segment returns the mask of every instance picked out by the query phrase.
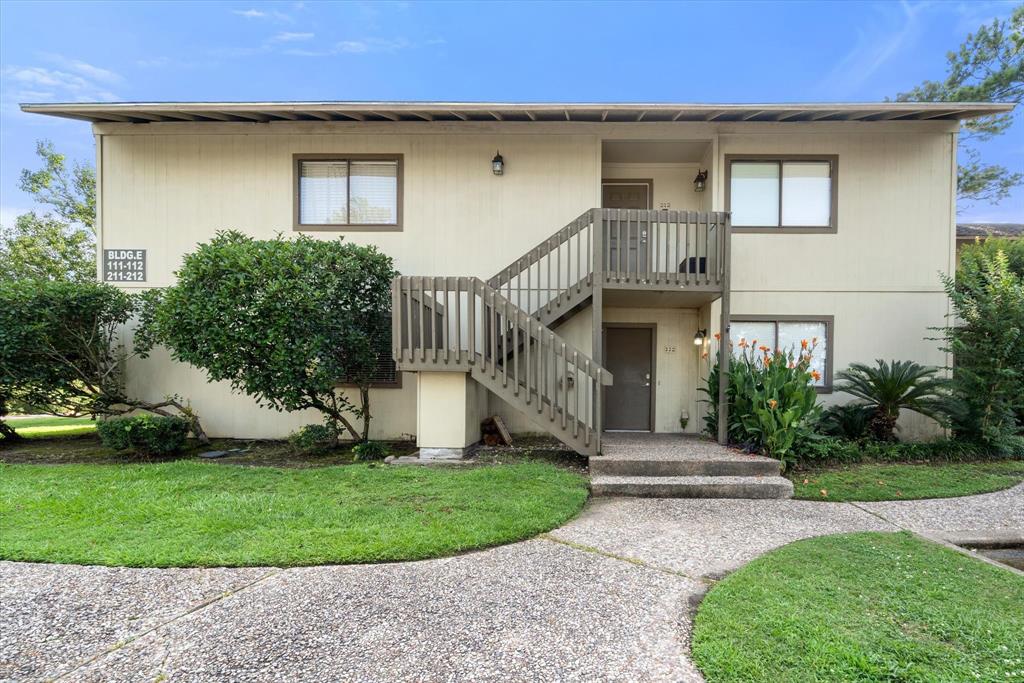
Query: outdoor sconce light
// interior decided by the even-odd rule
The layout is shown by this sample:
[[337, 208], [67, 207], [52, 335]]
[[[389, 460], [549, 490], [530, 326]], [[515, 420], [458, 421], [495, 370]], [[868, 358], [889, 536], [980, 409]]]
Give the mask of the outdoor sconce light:
[[500, 155], [500, 151], [498, 151], [492, 160], [492, 170], [495, 176], [499, 176], [503, 175], [504, 165], [503, 157]]
[[693, 182], [694, 186], [694, 191], [699, 193], [705, 191], [707, 176], [708, 178], [708, 171], [704, 170], [702, 171], [698, 170], [698, 173]]
[[699, 329], [694, 336], [693, 342], [695, 346], [699, 346], [703, 344], [707, 336], [707, 329]]

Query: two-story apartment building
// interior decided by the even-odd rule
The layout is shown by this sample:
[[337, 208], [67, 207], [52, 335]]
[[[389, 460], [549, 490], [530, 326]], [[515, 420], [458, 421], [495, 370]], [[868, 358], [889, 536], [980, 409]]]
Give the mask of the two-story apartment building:
[[[695, 432], [702, 428], [701, 388], [719, 349], [715, 335], [783, 348], [816, 338], [821, 400], [834, 403], [833, 376], [850, 362], [906, 358], [930, 365], [947, 364], [928, 328], [943, 325], [950, 310], [938, 276], [954, 269], [956, 158], [958, 120], [1007, 111], [1009, 105], [957, 103], [786, 104], [780, 105], [255, 102], [229, 103], [23, 105], [25, 111], [92, 121], [97, 150], [99, 247], [106, 280], [117, 279], [107, 249], [145, 260], [143, 276], [118, 283], [128, 288], [168, 286], [184, 255], [225, 227], [268, 238], [282, 231], [373, 244], [393, 257], [401, 274], [393, 290], [392, 374], [373, 390], [375, 439], [415, 434], [426, 453], [454, 454], [478, 440], [480, 418], [499, 413], [514, 431], [548, 431], [583, 453], [596, 453], [604, 430]], [[281, 437], [318, 416], [261, 411], [248, 399], [159, 353], [130, 367], [131, 390], [150, 399], [174, 392], [189, 398], [212, 436]], [[936, 430], [925, 418], [906, 416], [903, 434], [917, 437]]]

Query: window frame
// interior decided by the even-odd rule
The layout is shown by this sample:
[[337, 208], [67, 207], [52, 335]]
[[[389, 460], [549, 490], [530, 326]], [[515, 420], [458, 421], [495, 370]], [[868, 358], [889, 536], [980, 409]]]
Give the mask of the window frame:
[[776, 342], [778, 338], [778, 324], [790, 322], [824, 323], [825, 329], [826, 356], [824, 370], [823, 385], [814, 387], [818, 394], [833, 394], [833, 362], [835, 350], [834, 345], [834, 315], [775, 315], [753, 314], [733, 314], [729, 316], [730, 325], [735, 322], [769, 322], [775, 324], [775, 332]]
[[[292, 157], [293, 189], [293, 231], [299, 232], [312, 231], [345, 232], [401, 232], [403, 228], [404, 162], [404, 154], [385, 153], [379, 154], [357, 153], [294, 153]], [[396, 197], [396, 223], [386, 224], [302, 224], [300, 212], [301, 206], [301, 163], [305, 161], [334, 161], [338, 162], [365, 161], [374, 161], [397, 162]], [[351, 201], [350, 190], [346, 201]]]
[[[779, 205], [778, 210], [779, 226], [731, 226], [732, 232], [736, 233], [817, 234], [833, 234], [838, 232], [838, 197], [839, 175], [839, 155], [835, 154], [728, 154], [724, 156], [725, 170], [725, 210], [731, 212], [731, 195], [732, 163], [737, 162], [747, 162], [756, 163], [775, 162], [779, 168]], [[783, 188], [783, 163], [788, 162], [802, 162], [830, 163], [830, 207], [829, 226], [785, 226], [782, 221], [784, 199]]]

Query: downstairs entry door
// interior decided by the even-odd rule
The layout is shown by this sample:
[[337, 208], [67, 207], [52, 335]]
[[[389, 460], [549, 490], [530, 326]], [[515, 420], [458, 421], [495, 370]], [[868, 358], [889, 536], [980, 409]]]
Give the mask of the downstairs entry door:
[[653, 353], [654, 329], [650, 327], [609, 327], [605, 329], [606, 368], [613, 374], [614, 384], [605, 389], [604, 413], [604, 429], [609, 430], [652, 431]]

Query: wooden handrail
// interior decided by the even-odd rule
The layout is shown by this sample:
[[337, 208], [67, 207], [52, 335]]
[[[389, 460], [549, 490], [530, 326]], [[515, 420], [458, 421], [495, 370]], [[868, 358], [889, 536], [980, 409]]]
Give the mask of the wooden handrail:
[[392, 282], [393, 312], [393, 356], [400, 369], [420, 371], [457, 370], [467, 371], [505, 399], [520, 403], [520, 408], [536, 412], [535, 418], [543, 418], [568, 439], [578, 439], [587, 449], [599, 447], [602, 417], [602, 387], [612, 384], [613, 377], [606, 369], [479, 278], [398, 276]]

